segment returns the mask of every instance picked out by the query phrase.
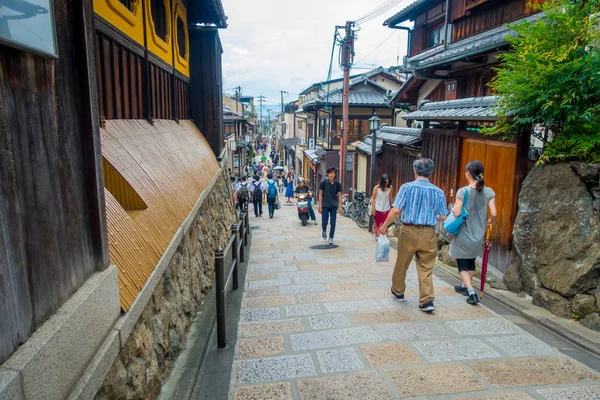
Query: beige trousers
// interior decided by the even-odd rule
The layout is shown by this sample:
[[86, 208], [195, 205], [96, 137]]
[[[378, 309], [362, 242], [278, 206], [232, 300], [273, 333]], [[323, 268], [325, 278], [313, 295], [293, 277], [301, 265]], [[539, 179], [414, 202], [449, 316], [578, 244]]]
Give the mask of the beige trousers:
[[436, 258], [437, 248], [436, 234], [434, 227], [427, 227], [407, 226], [403, 225], [400, 230], [398, 241], [397, 258], [394, 271], [392, 278], [392, 290], [397, 294], [404, 294], [406, 289], [405, 279], [407, 271], [413, 258], [415, 258], [419, 283], [420, 305], [434, 300], [433, 277], [433, 266]]

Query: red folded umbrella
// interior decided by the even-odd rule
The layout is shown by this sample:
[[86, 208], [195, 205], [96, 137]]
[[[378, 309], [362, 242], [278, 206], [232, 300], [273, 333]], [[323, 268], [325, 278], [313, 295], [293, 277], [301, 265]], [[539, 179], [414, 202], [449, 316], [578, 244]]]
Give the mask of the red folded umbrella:
[[490, 249], [491, 251], [492, 245], [490, 240], [491, 238], [492, 226], [488, 226], [486, 234], [486, 238], [483, 244], [484, 249], [482, 263], [481, 281], [480, 288], [480, 298], [482, 298], [485, 285], [489, 255]]

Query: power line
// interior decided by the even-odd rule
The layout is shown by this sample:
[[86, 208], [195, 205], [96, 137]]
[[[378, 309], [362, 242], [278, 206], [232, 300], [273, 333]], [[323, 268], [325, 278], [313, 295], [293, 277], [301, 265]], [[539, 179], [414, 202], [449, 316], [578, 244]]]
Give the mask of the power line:
[[382, 42], [376, 47], [366, 55], [357, 62], [353, 64], [357, 65], [364, 60], [378, 49], [385, 43], [395, 34], [399, 32], [400, 31], [394, 31]]
[[388, 11], [396, 6], [404, 0], [388, 0], [361, 17], [356, 20], [355, 22], [363, 24], [370, 21]]

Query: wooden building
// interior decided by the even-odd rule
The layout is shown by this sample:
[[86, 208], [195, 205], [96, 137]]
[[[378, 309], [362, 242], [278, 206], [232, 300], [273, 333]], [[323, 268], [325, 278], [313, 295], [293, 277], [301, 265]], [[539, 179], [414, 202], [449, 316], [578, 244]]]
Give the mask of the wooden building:
[[[516, 211], [519, 188], [530, 167], [528, 159], [530, 142], [528, 138], [512, 142], [501, 141], [495, 137], [483, 136], [479, 132], [483, 127], [493, 125], [498, 118], [493, 107], [497, 99], [488, 84], [496, 74], [493, 69], [499, 65], [498, 54], [508, 48], [506, 36], [515, 34], [506, 24], [523, 20], [533, 21], [540, 17], [535, 6], [541, 1], [513, 0], [500, 2], [489, 0], [418, 0], [384, 22], [391, 29], [407, 29], [403, 23], [410, 21], [414, 24], [409, 30], [408, 56], [402, 69], [412, 74], [392, 100], [392, 105], [406, 107], [411, 111], [403, 116], [408, 126], [422, 130], [421, 154], [434, 160], [437, 166], [431, 180], [445, 191], [449, 203], [453, 201], [456, 190], [467, 183], [463, 171], [470, 160], [481, 160], [485, 167], [485, 182], [496, 191], [499, 217], [495, 225], [492, 238], [495, 244], [490, 261], [501, 273], [509, 265], [512, 246], [512, 230]], [[408, 173], [400, 171], [401, 175], [412, 175]]]
[[118, 266], [122, 310], [128, 309], [181, 222], [188, 214], [206, 183], [211, 180], [218, 169], [215, 154], [220, 155], [223, 146], [221, 100], [221, 50], [217, 29], [227, 27], [222, 6], [219, 0], [55, 0], [50, 15], [55, 27], [56, 57], [40, 56], [27, 49], [0, 44], [0, 334], [0, 364], [8, 359], [12, 352], [51, 316], [96, 272], [106, 270], [111, 263]]

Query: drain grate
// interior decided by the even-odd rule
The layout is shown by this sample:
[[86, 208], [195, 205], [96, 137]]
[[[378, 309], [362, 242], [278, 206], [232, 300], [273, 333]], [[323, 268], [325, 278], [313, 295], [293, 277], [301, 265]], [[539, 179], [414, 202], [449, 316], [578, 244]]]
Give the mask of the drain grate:
[[338, 248], [340, 246], [336, 245], [323, 244], [321, 245], [314, 245], [309, 247], [310, 249], [319, 250], [325, 250]]

